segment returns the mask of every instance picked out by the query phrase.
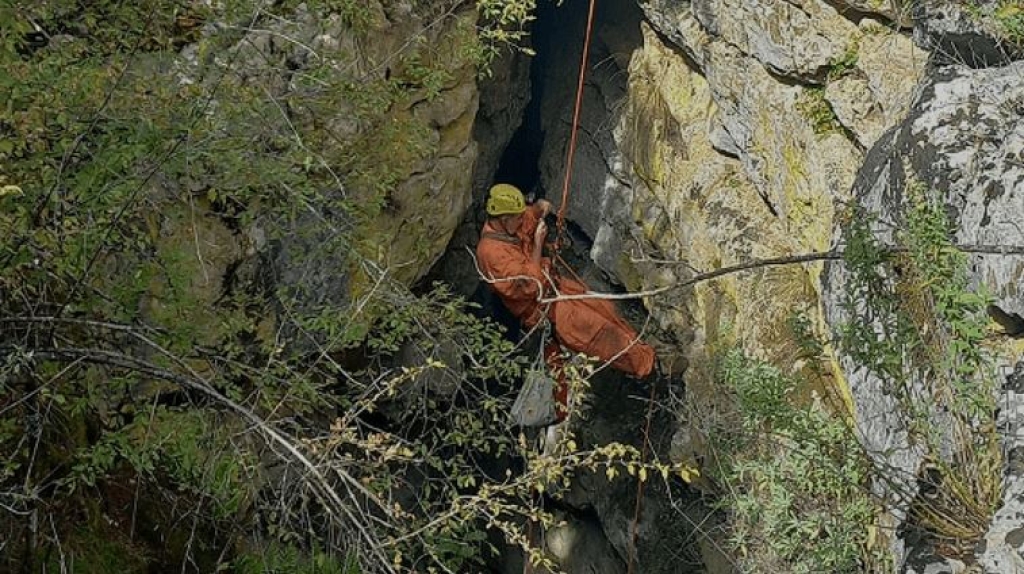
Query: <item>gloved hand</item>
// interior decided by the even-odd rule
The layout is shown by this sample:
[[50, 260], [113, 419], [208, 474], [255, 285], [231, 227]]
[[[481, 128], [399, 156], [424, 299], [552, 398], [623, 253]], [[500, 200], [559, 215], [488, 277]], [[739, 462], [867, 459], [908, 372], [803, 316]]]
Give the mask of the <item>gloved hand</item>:
[[538, 223], [534, 235], [534, 240], [535, 244], [540, 244], [546, 240], [547, 234], [547, 225], [542, 218]]

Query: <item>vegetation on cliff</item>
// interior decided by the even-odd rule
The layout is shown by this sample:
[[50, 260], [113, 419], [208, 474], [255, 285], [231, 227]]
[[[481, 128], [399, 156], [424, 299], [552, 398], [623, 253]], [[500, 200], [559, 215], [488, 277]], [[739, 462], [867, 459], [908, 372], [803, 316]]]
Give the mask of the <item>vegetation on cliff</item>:
[[[141, 572], [164, 568], [203, 572], [451, 572], [472, 570], [501, 539], [528, 546], [527, 523], [553, 520], [535, 505], [536, 491], [557, 489], [579, 469], [679, 481], [675, 467], [643, 461], [638, 450], [618, 445], [581, 450], [565, 435], [555, 457], [539, 455], [507, 426], [508, 406], [523, 363], [499, 329], [441, 286], [416, 295], [380, 240], [379, 217], [396, 208], [394, 192], [438, 146], [428, 117], [410, 111], [416, 103], [438, 99], [460, 73], [482, 74], [498, 51], [521, 40], [534, 1], [369, 2], [352, 0], [184, 2], [0, 3], [0, 86], [8, 96], [0, 123], [0, 435], [0, 571]], [[412, 30], [385, 54], [374, 41], [397, 31]], [[424, 41], [436, 29], [445, 29], [445, 43]]]

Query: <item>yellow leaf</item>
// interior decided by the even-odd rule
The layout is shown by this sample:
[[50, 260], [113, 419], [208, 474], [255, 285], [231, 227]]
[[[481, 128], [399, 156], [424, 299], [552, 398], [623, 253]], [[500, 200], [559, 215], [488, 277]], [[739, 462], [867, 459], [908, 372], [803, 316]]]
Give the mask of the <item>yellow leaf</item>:
[[700, 476], [699, 470], [695, 468], [689, 467], [681, 467], [679, 470], [679, 474], [682, 479], [687, 483], [691, 483], [693, 479]]
[[647, 470], [644, 466], [639, 469], [639, 478], [640, 482], [645, 482], [647, 478]]

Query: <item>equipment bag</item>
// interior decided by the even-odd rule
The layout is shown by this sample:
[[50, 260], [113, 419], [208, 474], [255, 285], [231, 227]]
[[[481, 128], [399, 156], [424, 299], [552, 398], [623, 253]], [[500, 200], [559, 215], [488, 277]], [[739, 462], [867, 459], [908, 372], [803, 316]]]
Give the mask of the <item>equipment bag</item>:
[[555, 381], [541, 368], [532, 368], [526, 374], [524, 383], [510, 411], [510, 421], [512, 425], [526, 427], [538, 427], [550, 425], [557, 420], [556, 409], [553, 396]]

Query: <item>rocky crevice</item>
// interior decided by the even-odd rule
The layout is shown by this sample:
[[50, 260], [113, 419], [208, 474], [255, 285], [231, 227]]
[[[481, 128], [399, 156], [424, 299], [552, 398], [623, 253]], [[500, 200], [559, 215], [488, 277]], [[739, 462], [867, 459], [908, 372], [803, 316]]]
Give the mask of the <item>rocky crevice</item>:
[[[856, 200], [873, 158], [895, 124], [913, 122], [931, 88], [918, 88], [919, 81], [930, 73], [928, 49], [935, 49], [938, 37], [922, 42], [922, 35], [937, 35], [926, 11], [912, 38], [890, 24], [909, 25], [907, 6], [863, 2], [744, 3], [707, 0], [682, 2], [642, 1], [641, 36], [629, 53], [613, 56], [628, 84], [597, 71], [585, 103], [584, 128], [590, 146], [579, 156], [573, 200], [590, 204], [569, 210], [594, 241], [590, 256], [603, 271], [632, 290], [656, 287], [685, 279], [692, 269], [708, 270], [754, 258], [823, 251], [831, 247], [836, 212]], [[795, 312], [807, 315], [819, 333], [828, 331], [821, 307], [820, 264], [722, 279], [717, 286], [699, 286], [687, 293], [672, 293], [649, 303], [651, 314], [661, 329], [683, 342], [689, 368], [686, 377], [693, 407], [714, 399], [713, 349], [721, 346], [724, 335], [749, 352], [781, 365], [798, 364], [786, 322]], [[545, 109], [562, 110], [560, 121], [546, 120], [542, 176], [545, 188], [554, 188], [564, 149], [568, 89], [545, 91]], [[982, 213], [967, 209], [966, 218], [981, 221], [1007, 209], [988, 206], [1016, 184], [1011, 161], [979, 184], [990, 191]], [[813, 385], [843, 389], [857, 386], [846, 365], [836, 363], [828, 373], [799, 373]], [[700, 456], [700, 432], [681, 428], [673, 447], [677, 460]], [[974, 269], [979, 282], [1010, 286], [1009, 275], [992, 267], [991, 258], [977, 256]], [[978, 139], [981, 128], [995, 133], [993, 126], [1014, 124], [1010, 117], [976, 124], [968, 138]], [[1008, 314], [1019, 312], [1019, 295], [1006, 294], [998, 301]], [[930, 171], [963, 180], [964, 169], [946, 165]], [[923, 169], [948, 153], [935, 150], [917, 164]], [[937, 128], [921, 128], [923, 150]], [[652, 259], [670, 259], [689, 264], [666, 266], [652, 264]], [[983, 234], [958, 239], [980, 241], [996, 237]], [[611, 101], [606, 117], [592, 111]], [[995, 86], [981, 92], [999, 100]], [[914, 157], [909, 148], [889, 154]], [[854, 388], [854, 406], [862, 390]], [[1015, 142], [1012, 131], [1003, 141]]]
[[[636, 9], [629, 2], [605, 2], [599, 17], [569, 206], [570, 217], [593, 240], [589, 255], [603, 275], [633, 291], [681, 282], [694, 274], [753, 259], [823, 251], [832, 247], [837, 214], [852, 202], [864, 203], [866, 184], [900, 179], [898, 164], [883, 178], [877, 163], [896, 157], [910, 158], [919, 171], [935, 174], [929, 186], [977, 185], [981, 192], [961, 193], [950, 204], [969, 230], [1004, 224], [1020, 180], [1014, 175], [1016, 131], [999, 131], [1016, 124], [1010, 116], [960, 125], [961, 133], [936, 125], [917, 127], [917, 151], [892, 139], [934, 105], [934, 87], [944, 75], [1005, 60], [968, 60], [951, 69], [934, 66], [944, 58], [928, 50], [953, 50], [936, 11], [952, 9], [938, 2], [916, 11], [912, 36], [908, 5], [870, 0], [737, 3], [731, 0], [646, 1]], [[824, 337], [838, 319], [826, 309], [837, 284], [822, 264], [748, 272], [647, 301], [651, 318], [665, 338], [677, 341], [686, 363], [687, 399], [665, 423], [674, 433], [667, 444], [674, 460], [701, 460], [707, 437], [681, 412], [711, 413], [718, 394], [714, 373], [715, 350], [732, 345], [790, 370], [814, 389], [843, 393], [863, 418], [876, 411], [861, 400], [871, 392], [841, 359], [813, 372], [801, 363], [789, 322], [797, 314], [808, 318], [813, 330]], [[538, 129], [542, 134], [537, 192], [551, 198], [561, 187], [579, 48], [564, 38], [582, 38], [581, 17], [551, 12], [540, 15], [557, 25], [557, 40], [535, 35], [538, 50], [545, 50]], [[972, 117], [1017, 88], [989, 77], [952, 84], [941, 89], [964, 98], [959, 104], [943, 103]], [[997, 306], [1010, 318], [1021, 315], [1019, 293], [1012, 288], [1016, 271], [981, 254], [973, 259], [976, 282], [999, 286]], [[621, 521], [608, 507], [596, 512], [602, 529], [621, 557]], [[955, 151], [930, 144], [937, 134], [949, 135], [978, 145]], [[995, 241], [997, 233], [970, 231], [956, 237], [965, 242]], [[583, 508], [604, 494], [592, 493], [572, 504]], [[472, 246], [479, 215], [463, 235]], [[477, 201], [490, 182], [479, 178]], [[995, 107], [1012, 111], [1017, 104], [1008, 100]], [[1006, 160], [981, 160], [994, 154]]]

